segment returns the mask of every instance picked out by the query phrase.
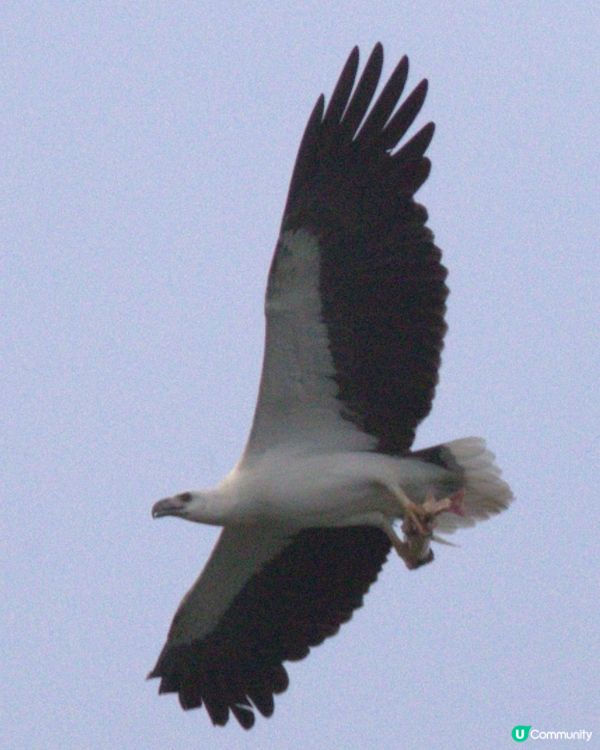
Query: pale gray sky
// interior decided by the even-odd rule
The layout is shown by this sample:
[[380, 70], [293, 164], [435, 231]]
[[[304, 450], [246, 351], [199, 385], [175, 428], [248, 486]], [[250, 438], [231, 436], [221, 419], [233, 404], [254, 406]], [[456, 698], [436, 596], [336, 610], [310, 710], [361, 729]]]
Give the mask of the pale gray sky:
[[[14, 749], [192, 748], [388, 749], [510, 748], [512, 726], [593, 730], [599, 747], [598, 472], [600, 445], [598, 382], [598, 162], [599, 12], [590, 2], [422, 2], [174, 3], [2, 2], [2, 224], [3, 498], [3, 747]], [[450, 271], [449, 332], [435, 409], [418, 433], [418, 447], [471, 434], [486, 436], [518, 498], [509, 513], [456, 538], [460, 549], [438, 548], [436, 563], [411, 575], [393, 558], [351, 623], [304, 661], [290, 666], [291, 688], [277, 700], [275, 716], [246, 734], [236, 725], [213, 729], [204, 711], [182, 712], [173, 696], [159, 697], [144, 677], [156, 659], [175, 607], [204, 564], [217, 531], [171, 519], [152, 523], [150, 504], [168, 493], [213, 484], [233, 465], [242, 449], [254, 407], [263, 342], [262, 296], [295, 153], [307, 117], [319, 92], [330, 93], [352, 45], [361, 44], [364, 59], [377, 39], [385, 44], [387, 73], [404, 52], [411, 57], [411, 85], [428, 76], [431, 90], [420, 123], [433, 119], [439, 125], [430, 152], [434, 171], [420, 195]]]

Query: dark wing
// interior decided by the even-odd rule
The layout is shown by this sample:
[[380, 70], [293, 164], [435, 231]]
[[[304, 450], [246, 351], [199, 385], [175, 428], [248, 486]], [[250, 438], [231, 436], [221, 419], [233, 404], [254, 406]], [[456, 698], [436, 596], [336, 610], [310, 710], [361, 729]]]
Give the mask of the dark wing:
[[[230, 710], [243, 728], [250, 729], [255, 722], [254, 707], [266, 718], [274, 712], [274, 694], [285, 692], [288, 684], [288, 676], [283, 661], [304, 659], [310, 649], [337, 632], [341, 624], [349, 620], [382, 567], [390, 548], [389, 540], [382, 531], [369, 527], [304, 529], [281, 546], [280, 541], [255, 538], [257, 553], [253, 558], [248, 532], [224, 531], [206, 569], [176, 614], [167, 642], [150, 677], [161, 677], [160, 692], [177, 692], [183, 709], [205, 706], [214, 724], [227, 724]], [[246, 562], [246, 579], [237, 593], [231, 597], [231, 569], [234, 577]], [[212, 613], [207, 610], [206, 595], [210, 590], [211, 605], [221, 609], [207, 633], [206, 624]], [[261, 568], [256, 565], [267, 550], [280, 548]], [[181, 642], [183, 632], [188, 642]], [[222, 545], [226, 554], [218, 552]], [[234, 542], [239, 542], [237, 553]], [[194, 637], [194, 626], [199, 636]]]
[[431, 232], [425, 225], [427, 212], [413, 197], [429, 175], [430, 163], [424, 155], [435, 129], [430, 122], [399, 149], [395, 150], [422, 107], [428, 84], [423, 80], [397, 109], [408, 72], [408, 60], [403, 57], [368, 113], [381, 73], [384, 52], [378, 43], [374, 49], [357, 84], [358, 48], [353, 49], [326, 109], [320, 96], [306, 127], [294, 169], [277, 250], [271, 268], [267, 298], [267, 341], [259, 401], [247, 452], [258, 451], [285, 438], [285, 428], [314, 440], [324, 435], [325, 447], [355, 449], [366, 445], [333, 423], [342, 419], [373, 439], [370, 447], [392, 454], [407, 452], [413, 442], [416, 425], [429, 413], [436, 385], [445, 329], [446, 273]]

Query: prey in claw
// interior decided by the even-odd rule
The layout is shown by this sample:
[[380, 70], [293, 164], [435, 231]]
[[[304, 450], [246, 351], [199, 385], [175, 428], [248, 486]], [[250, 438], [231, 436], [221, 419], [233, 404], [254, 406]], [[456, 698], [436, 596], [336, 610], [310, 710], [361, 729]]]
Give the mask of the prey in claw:
[[404, 509], [404, 519], [401, 527], [404, 535], [404, 541], [396, 535], [392, 540], [394, 547], [399, 555], [404, 561], [408, 569], [413, 570], [432, 561], [434, 556], [429, 544], [433, 540], [448, 544], [444, 539], [434, 537], [435, 518], [442, 513], [449, 512], [457, 515], [464, 516], [465, 512], [463, 503], [466, 492], [462, 489], [440, 500], [436, 499], [432, 492], [428, 493], [425, 500], [421, 505], [405, 499], [403, 503]]

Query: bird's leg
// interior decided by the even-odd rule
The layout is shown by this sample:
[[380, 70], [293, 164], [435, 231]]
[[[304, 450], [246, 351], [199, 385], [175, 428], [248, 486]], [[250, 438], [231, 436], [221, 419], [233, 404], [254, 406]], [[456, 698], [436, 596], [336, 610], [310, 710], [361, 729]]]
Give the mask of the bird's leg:
[[388, 535], [394, 547], [409, 569], [414, 569], [433, 560], [433, 553], [430, 548], [430, 543], [433, 535], [434, 521], [435, 517], [444, 512], [450, 512], [461, 516], [465, 514], [463, 506], [464, 494], [464, 488], [438, 501], [430, 490], [423, 503], [419, 504], [412, 502], [400, 488], [396, 488], [395, 493], [402, 507], [403, 517], [402, 529], [405, 541], [401, 540], [392, 529]]
[[395, 488], [394, 493], [401, 507], [404, 520], [402, 529], [406, 533], [413, 533], [417, 532], [424, 535], [430, 535], [433, 528], [432, 522], [435, 517], [444, 512], [453, 513], [462, 516], [466, 515], [463, 504], [466, 490], [461, 489], [438, 501], [432, 491], [428, 492], [422, 504], [415, 503], [407, 496], [401, 488]]
[[461, 489], [438, 501], [430, 490], [421, 506], [415, 506], [428, 517], [433, 518], [443, 512], [449, 512], [461, 516], [465, 516], [464, 502], [465, 493], [465, 489]]
[[[408, 523], [412, 534], [414, 530], [424, 536], [430, 533], [431, 529], [426, 528], [425, 523], [427, 519], [427, 511], [424, 511], [420, 505], [412, 501], [399, 486], [393, 489], [395, 497], [398, 499], [402, 512], [402, 516], [404, 520], [402, 528], [405, 533], [409, 533], [405, 527]], [[430, 496], [428, 493], [425, 503], [429, 500]]]

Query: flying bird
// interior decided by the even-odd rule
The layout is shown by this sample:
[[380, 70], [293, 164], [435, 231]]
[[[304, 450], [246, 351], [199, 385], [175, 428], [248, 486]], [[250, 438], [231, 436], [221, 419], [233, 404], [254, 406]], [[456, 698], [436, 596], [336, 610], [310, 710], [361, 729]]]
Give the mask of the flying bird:
[[359, 51], [354, 47], [327, 104], [321, 94], [310, 116], [297, 155], [266, 291], [266, 342], [258, 400], [249, 438], [239, 462], [215, 489], [183, 492], [155, 503], [152, 516], [172, 516], [224, 527], [209, 560], [176, 612], [165, 645], [149, 677], [160, 679], [160, 693], [177, 693], [183, 709], [204, 706], [214, 724], [225, 725], [231, 713], [246, 730], [254, 726], [256, 711], [268, 718], [274, 712], [274, 695], [285, 691], [289, 682], [284, 662], [302, 659], [352, 617], [393, 547], [410, 571], [434, 560], [431, 541], [445, 541], [439, 534], [471, 525], [505, 509], [513, 497], [482, 438], [464, 438], [411, 452], [416, 427], [431, 410], [445, 331], [446, 270], [428, 227], [426, 209], [413, 199], [429, 175], [430, 162], [424, 155], [435, 130], [431, 122], [399, 146], [424, 103], [428, 82], [424, 80], [400, 103], [408, 73], [408, 59], [403, 56], [376, 98], [383, 62], [383, 47], [376, 44], [357, 82]]

